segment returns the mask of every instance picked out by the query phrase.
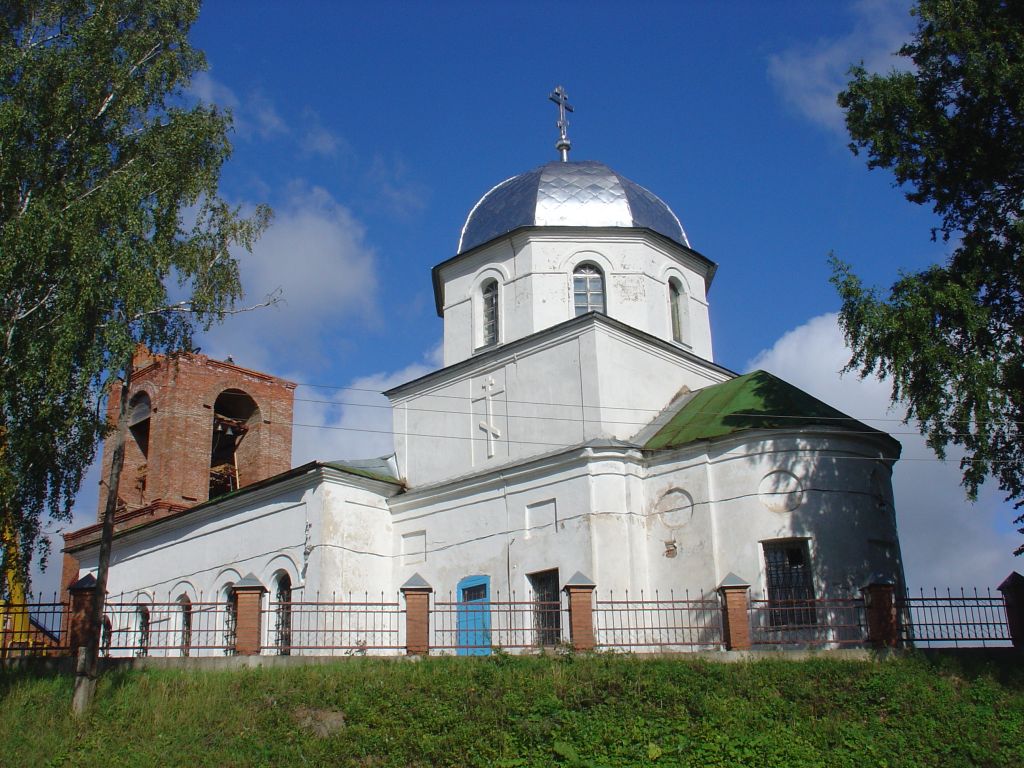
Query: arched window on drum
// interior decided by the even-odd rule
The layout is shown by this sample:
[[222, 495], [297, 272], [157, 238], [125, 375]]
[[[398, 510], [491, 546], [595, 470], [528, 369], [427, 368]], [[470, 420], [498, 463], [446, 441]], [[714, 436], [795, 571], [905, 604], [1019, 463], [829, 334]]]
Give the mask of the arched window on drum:
[[499, 287], [496, 280], [490, 279], [483, 284], [481, 291], [482, 323], [482, 347], [495, 346], [499, 342], [500, 334], [499, 297]]
[[600, 269], [592, 263], [583, 263], [576, 267], [573, 274], [574, 316], [579, 316], [593, 311], [606, 313], [605, 288], [604, 275]]

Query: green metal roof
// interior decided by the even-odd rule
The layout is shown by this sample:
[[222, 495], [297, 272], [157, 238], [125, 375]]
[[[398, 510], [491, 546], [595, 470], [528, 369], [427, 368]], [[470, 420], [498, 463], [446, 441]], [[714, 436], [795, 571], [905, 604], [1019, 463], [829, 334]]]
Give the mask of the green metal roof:
[[899, 446], [891, 437], [852, 418], [792, 385], [763, 370], [759, 370], [699, 390], [685, 400], [671, 419], [645, 443], [644, 448], [652, 450], [676, 448], [695, 441], [720, 437], [747, 430], [766, 430], [797, 429], [809, 426], [822, 426], [851, 430], [884, 438]]

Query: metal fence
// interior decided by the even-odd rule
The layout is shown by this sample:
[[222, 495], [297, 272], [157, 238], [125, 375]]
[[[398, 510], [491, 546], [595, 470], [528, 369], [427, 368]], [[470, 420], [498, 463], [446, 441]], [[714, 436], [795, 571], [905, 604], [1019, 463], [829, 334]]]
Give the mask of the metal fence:
[[720, 648], [723, 642], [722, 611], [718, 596], [714, 594], [692, 598], [687, 591], [682, 598], [677, 598], [673, 591], [664, 596], [656, 590], [651, 598], [641, 591], [638, 597], [631, 597], [628, 591], [618, 597], [611, 592], [606, 599], [597, 598], [594, 602], [594, 624], [597, 647], [604, 649], [616, 649], [635, 652], [648, 652], [672, 650], [707, 650]]
[[909, 593], [897, 602], [901, 641], [905, 644], [920, 647], [951, 647], [972, 646], [993, 647], [1012, 645], [1005, 602], [1002, 595], [993, 595], [990, 590], [980, 594], [977, 589], [970, 592], [961, 589], [957, 594], [947, 588], [944, 594], [933, 588], [928, 595], [923, 589], [914, 594]]
[[[268, 600], [246, 621], [262, 625], [259, 647], [245, 647], [269, 655], [385, 655], [406, 652], [407, 611], [403, 596], [317, 595], [307, 600]], [[106, 600], [100, 643], [101, 654], [112, 657], [149, 656], [178, 657], [232, 655], [236, 652], [238, 605], [230, 594], [214, 600], [180, 598], [156, 603], [146, 597], [120, 595]], [[534, 593], [503, 599], [499, 593], [480, 600], [431, 597], [426, 615], [430, 653], [471, 655], [488, 653], [497, 648], [523, 653], [557, 647], [572, 640], [567, 596], [548, 590], [543, 598]], [[722, 601], [717, 594], [657, 593], [591, 595], [590, 604], [574, 602], [574, 609], [588, 610], [596, 648], [640, 653], [679, 650], [715, 650], [726, 646]], [[934, 589], [896, 597], [895, 608], [900, 644], [906, 647], [1012, 646], [1005, 599], [999, 594]], [[750, 599], [747, 605], [751, 644], [755, 649], [862, 646], [868, 643], [865, 601], [861, 596], [791, 600]], [[0, 602], [0, 659], [70, 653], [75, 632], [68, 604], [55, 600], [18, 603]]]
[[828, 599], [772, 600], [757, 599], [750, 601], [749, 611], [751, 630], [751, 642], [753, 646], [791, 646], [808, 647], [862, 645], [868, 640], [864, 601], [859, 597]]
[[155, 602], [122, 595], [110, 599], [105, 603], [99, 650], [103, 656], [115, 657], [136, 656], [176, 657], [234, 655], [237, 616], [235, 603], [231, 600], [216, 601], [179, 599]]
[[271, 602], [264, 608], [262, 626], [266, 629], [262, 653], [285, 655], [360, 655], [370, 652], [403, 652], [405, 644], [405, 611], [399, 596], [387, 601], [383, 593], [378, 600], [365, 594], [361, 597], [345, 596], [343, 600], [333, 593], [328, 600], [318, 594], [313, 600]]
[[15, 603], [7, 601], [0, 602], [0, 658], [16, 658], [24, 656], [37, 656], [60, 655], [68, 650], [66, 633], [61, 630], [66, 606], [54, 595], [50, 602], [23, 602]]
[[464, 655], [486, 654], [495, 648], [511, 650], [536, 650], [557, 646], [568, 641], [568, 613], [563, 596], [554, 601], [536, 599], [532, 594], [527, 594], [524, 599], [518, 599], [513, 592], [510, 599], [502, 600], [499, 593], [492, 600], [457, 601], [450, 594], [447, 600], [433, 600], [430, 611], [431, 625], [431, 650]]

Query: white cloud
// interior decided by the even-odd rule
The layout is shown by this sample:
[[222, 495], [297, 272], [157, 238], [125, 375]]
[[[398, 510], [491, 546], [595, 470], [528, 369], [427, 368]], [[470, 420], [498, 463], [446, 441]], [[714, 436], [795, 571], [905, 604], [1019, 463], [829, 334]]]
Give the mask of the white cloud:
[[894, 68], [907, 69], [907, 61], [892, 55], [911, 35], [913, 24], [906, 0], [862, 0], [853, 6], [854, 26], [848, 34], [834, 39], [820, 39], [814, 45], [792, 48], [770, 56], [768, 62], [769, 78], [788, 102], [812, 121], [846, 135], [843, 114], [836, 102], [836, 96], [846, 86], [848, 69], [862, 60], [867, 70], [884, 73]]
[[994, 587], [1012, 570], [1021, 568], [1011, 551], [1019, 544], [1019, 536], [1009, 529], [1012, 511], [994, 489], [985, 490], [975, 505], [967, 501], [961, 486], [958, 459], [950, 450], [951, 461], [938, 462], [912, 424], [901, 424], [902, 411], [889, 411], [890, 390], [888, 384], [872, 377], [860, 381], [855, 374], [838, 375], [850, 356], [834, 313], [814, 318], [783, 336], [769, 349], [763, 351], [748, 364], [748, 370], [762, 367], [848, 414], [893, 434], [903, 445], [902, 459], [895, 466], [893, 481], [897, 518], [908, 583], [911, 587], [950, 586]]
[[394, 450], [392, 434], [392, 417], [388, 400], [380, 392], [424, 375], [438, 367], [435, 353], [432, 349], [423, 363], [413, 363], [396, 372], [374, 374], [354, 380], [345, 389], [333, 390], [302, 388], [295, 410], [293, 437], [293, 465], [297, 466], [312, 460], [356, 459], [390, 455]]
[[189, 90], [191, 94], [201, 101], [236, 111], [241, 104], [234, 92], [228, 87], [214, 78], [207, 72], [201, 72], [193, 77]]
[[199, 72], [193, 79], [188, 92], [201, 101], [213, 104], [231, 111], [235, 130], [239, 137], [246, 139], [259, 138], [264, 140], [289, 133], [289, 128], [271, 100], [258, 90], [253, 91], [244, 99], [239, 97], [232, 89], [215, 79], [207, 72]]
[[300, 153], [304, 156], [315, 156], [325, 158], [336, 158], [340, 153], [351, 154], [351, 148], [345, 139], [323, 125], [318, 114], [314, 110], [308, 109], [304, 111], [302, 135], [299, 144]]
[[313, 125], [306, 130], [299, 145], [304, 154], [325, 157], [335, 157], [339, 152], [340, 140], [337, 135], [320, 125]]
[[428, 191], [426, 186], [409, 178], [408, 170], [404, 161], [397, 157], [387, 158], [376, 154], [367, 172], [367, 178], [373, 193], [383, 207], [391, 213], [401, 216], [408, 216], [420, 212], [427, 207]]
[[279, 290], [279, 305], [233, 316], [204, 336], [203, 350], [217, 358], [230, 354], [251, 368], [275, 370], [292, 367], [308, 371], [316, 368], [332, 353], [326, 340], [344, 319], [371, 323], [377, 318], [377, 259], [374, 250], [365, 243], [365, 229], [349, 210], [322, 188], [296, 184], [290, 188], [271, 225], [257, 243], [252, 254], [239, 253], [242, 282], [246, 292], [246, 303], [252, 304]]

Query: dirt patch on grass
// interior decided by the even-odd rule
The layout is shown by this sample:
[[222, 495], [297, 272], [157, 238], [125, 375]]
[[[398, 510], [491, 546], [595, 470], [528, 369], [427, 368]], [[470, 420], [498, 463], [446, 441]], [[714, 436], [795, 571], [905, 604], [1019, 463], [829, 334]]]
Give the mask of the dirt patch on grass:
[[338, 710], [333, 710], [299, 707], [294, 712], [295, 721], [300, 727], [321, 738], [325, 738], [342, 730], [345, 726], [345, 714]]

